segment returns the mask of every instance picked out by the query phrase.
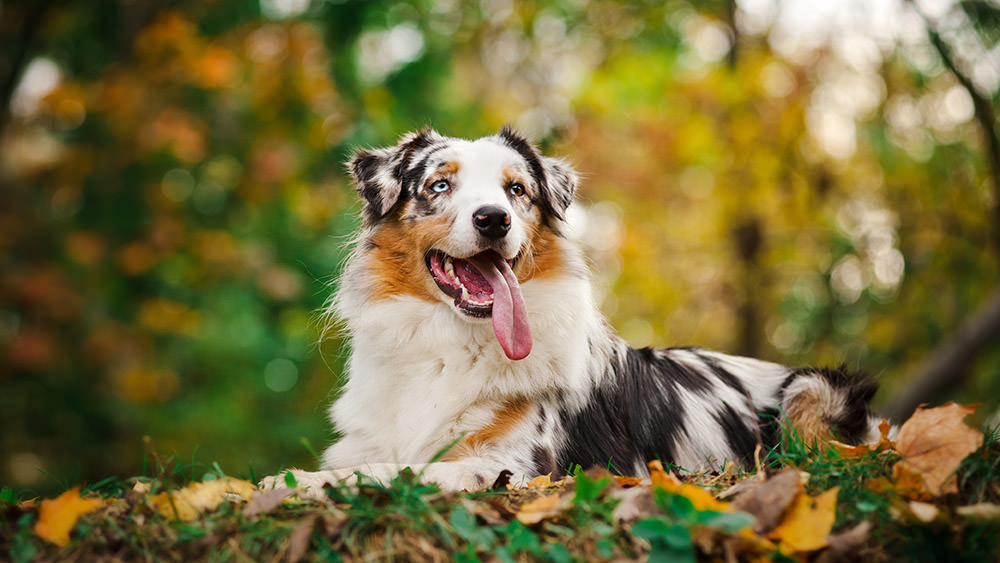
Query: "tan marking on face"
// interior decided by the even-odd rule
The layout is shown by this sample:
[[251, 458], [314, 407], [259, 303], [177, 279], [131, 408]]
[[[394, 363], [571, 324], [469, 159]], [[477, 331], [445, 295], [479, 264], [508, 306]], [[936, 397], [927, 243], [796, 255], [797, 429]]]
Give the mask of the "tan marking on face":
[[428, 178], [424, 185], [424, 190], [428, 190], [434, 183], [442, 179], [452, 181], [458, 173], [460, 169], [460, 164], [456, 161], [449, 161], [438, 167]]
[[516, 275], [522, 283], [532, 279], [547, 279], [559, 277], [565, 274], [566, 260], [563, 247], [567, 242], [545, 226], [534, 226], [531, 230], [528, 247], [517, 264]]
[[527, 180], [521, 175], [513, 169], [506, 166], [502, 171], [503, 175], [503, 186], [508, 186], [513, 183], [520, 183], [527, 188], [528, 184]]
[[454, 461], [467, 457], [476, 456], [478, 451], [495, 443], [508, 434], [520, 423], [526, 418], [530, 411], [531, 404], [527, 399], [519, 398], [506, 402], [494, 412], [493, 420], [489, 424], [473, 433], [466, 436], [442, 457], [442, 461]]
[[427, 270], [424, 255], [428, 249], [439, 246], [448, 236], [451, 218], [443, 215], [408, 221], [401, 221], [397, 213], [379, 227], [369, 240], [374, 247], [371, 252], [372, 258], [369, 267], [377, 287], [371, 292], [376, 298], [409, 295], [431, 302], [440, 302], [439, 290]]
[[822, 415], [826, 408], [822, 397], [810, 390], [806, 390], [796, 396], [788, 405], [785, 411], [787, 419], [795, 428], [804, 443], [811, 444], [814, 439], [827, 440], [833, 437], [831, 426]]

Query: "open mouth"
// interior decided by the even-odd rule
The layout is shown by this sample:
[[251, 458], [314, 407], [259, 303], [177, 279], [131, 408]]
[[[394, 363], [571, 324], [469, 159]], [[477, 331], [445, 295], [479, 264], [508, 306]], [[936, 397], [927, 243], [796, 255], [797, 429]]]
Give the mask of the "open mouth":
[[432, 249], [425, 254], [425, 261], [429, 272], [441, 291], [453, 299], [456, 308], [465, 314], [478, 318], [491, 318], [495, 335], [508, 358], [515, 360], [523, 359], [531, 352], [532, 338], [526, 310], [519, 283], [512, 269], [513, 260], [506, 260], [494, 251], [485, 251], [467, 258], [455, 258], [441, 251]]

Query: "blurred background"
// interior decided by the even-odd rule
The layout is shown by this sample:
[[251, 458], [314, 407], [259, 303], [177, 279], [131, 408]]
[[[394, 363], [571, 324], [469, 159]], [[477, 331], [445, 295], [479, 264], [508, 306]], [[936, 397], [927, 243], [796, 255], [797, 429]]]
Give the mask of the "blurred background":
[[318, 342], [317, 314], [330, 294], [360, 207], [343, 165], [355, 148], [393, 144], [402, 133], [430, 124], [447, 135], [479, 137], [509, 122], [533, 138], [547, 153], [568, 157], [584, 175], [570, 235], [588, 248], [603, 311], [633, 345], [697, 345], [794, 364], [845, 364], [880, 378], [879, 406], [901, 417], [919, 401], [983, 402], [982, 417], [996, 411], [1000, 395], [1000, 312], [996, 295], [1000, 256], [1000, 160], [995, 117], [1000, 79], [1000, 7], [995, 0], [728, 0], [660, 2], [467, 0], [358, 1], [330, 0], [99, 0], [63, 2], [0, 2], [0, 484], [43, 493], [74, 482], [143, 472], [145, 434], [160, 452], [198, 463], [218, 462], [229, 474], [266, 475], [284, 466], [316, 467], [310, 448], [320, 451], [333, 437], [324, 413], [343, 372], [343, 341]]

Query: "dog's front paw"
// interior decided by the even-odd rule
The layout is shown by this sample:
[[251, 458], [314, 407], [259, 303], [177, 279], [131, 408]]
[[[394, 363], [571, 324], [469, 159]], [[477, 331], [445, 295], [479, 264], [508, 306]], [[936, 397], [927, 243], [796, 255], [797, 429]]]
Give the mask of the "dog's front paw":
[[289, 469], [278, 474], [266, 477], [259, 482], [258, 488], [262, 490], [269, 490], [283, 488], [292, 488], [300, 498], [325, 502], [328, 498], [324, 491], [324, 487], [330, 487], [350, 481], [355, 476], [351, 473], [327, 470], [314, 472], [295, 469]]

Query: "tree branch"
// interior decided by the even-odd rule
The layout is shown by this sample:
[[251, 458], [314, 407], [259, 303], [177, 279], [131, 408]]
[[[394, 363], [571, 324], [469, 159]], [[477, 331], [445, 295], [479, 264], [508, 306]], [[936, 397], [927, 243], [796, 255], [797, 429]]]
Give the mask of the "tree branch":
[[10, 118], [10, 102], [23, 70], [27, 63], [32, 43], [42, 24], [48, 11], [48, 2], [40, 0], [31, 4], [25, 8], [20, 28], [20, 34], [11, 51], [8, 71], [0, 83], [0, 135], [2, 135]]
[[937, 401], [962, 383], [970, 374], [970, 366], [974, 360], [983, 350], [997, 341], [997, 336], [1000, 332], [1000, 288], [997, 288], [973, 316], [962, 323], [946, 341], [941, 344], [922, 362], [919, 371], [904, 379], [907, 383], [904, 391], [895, 397], [885, 411], [885, 415], [896, 421], [905, 420], [920, 404]]
[[1000, 138], [996, 130], [996, 116], [990, 100], [979, 92], [972, 80], [959, 69], [950, 48], [933, 25], [911, 0], [910, 2], [921, 16], [925, 23], [930, 41], [941, 58], [943, 63], [970, 96], [973, 102], [975, 116], [981, 128], [984, 141], [984, 150], [993, 185], [994, 241], [995, 250], [1000, 254]]

